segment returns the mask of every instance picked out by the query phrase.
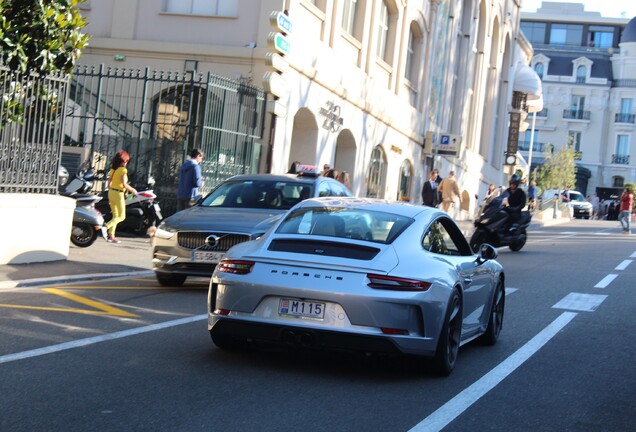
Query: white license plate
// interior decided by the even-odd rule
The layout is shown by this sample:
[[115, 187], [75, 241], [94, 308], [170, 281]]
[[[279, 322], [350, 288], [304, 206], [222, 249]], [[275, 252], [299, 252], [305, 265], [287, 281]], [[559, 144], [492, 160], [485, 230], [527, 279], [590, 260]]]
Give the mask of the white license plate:
[[282, 298], [279, 302], [279, 315], [303, 318], [324, 319], [325, 303], [308, 301], [304, 300]]
[[193, 258], [192, 258], [194, 262], [213, 263], [218, 263], [223, 258], [224, 254], [223, 252], [201, 251], [194, 251], [193, 254]]

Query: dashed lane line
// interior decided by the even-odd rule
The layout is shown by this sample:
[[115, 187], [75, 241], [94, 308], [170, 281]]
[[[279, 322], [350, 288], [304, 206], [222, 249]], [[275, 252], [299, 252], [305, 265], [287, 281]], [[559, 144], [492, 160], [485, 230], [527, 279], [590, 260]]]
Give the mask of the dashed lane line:
[[607, 287], [618, 275], [616, 274], [609, 274], [606, 276], [593, 287], [595, 288], [599, 288], [603, 289]]
[[562, 309], [586, 312], [594, 312], [608, 296], [606, 295], [589, 294], [579, 293], [570, 293], [554, 305], [551, 307], [557, 309]]
[[78, 340], [12, 354], [4, 355], [0, 356], [0, 364], [31, 358], [94, 344], [141, 334], [190, 323], [207, 319], [207, 313], [170, 321], [141, 327], [103, 335]]
[[632, 262], [632, 260], [624, 260], [623, 262], [618, 265], [615, 269], [616, 270], [625, 270]]

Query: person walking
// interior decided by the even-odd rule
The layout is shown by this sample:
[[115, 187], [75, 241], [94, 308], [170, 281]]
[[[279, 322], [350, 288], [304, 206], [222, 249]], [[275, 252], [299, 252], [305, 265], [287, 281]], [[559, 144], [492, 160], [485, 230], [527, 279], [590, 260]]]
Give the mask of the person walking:
[[439, 178], [437, 169], [432, 169], [429, 174], [429, 178], [424, 184], [421, 192], [423, 205], [431, 207], [436, 207], [439, 203], [439, 193], [438, 188], [439, 184], [438, 179]]
[[536, 181], [531, 181], [527, 189], [528, 210], [532, 212], [536, 209], [537, 201]]
[[203, 185], [201, 174], [200, 162], [201, 162], [204, 156], [204, 155], [200, 148], [196, 148], [191, 151], [189, 159], [184, 162], [181, 167], [179, 173], [179, 180], [177, 202], [177, 211], [180, 211], [189, 208], [193, 205], [193, 199], [198, 195], [198, 188]]
[[631, 215], [633, 208], [634, 200], [634, 196], [632, 192], [630, 187], [625, 187], [624, 191], [620, 198], [620, 212], [618, 218], [623, 228], [623, 234], [631, 234]]
[[439, 188], [441, 198], [442, 210], [448, 213], [451, 205], [455, 206], [456, 202], [460, 195], [459, 187], [456, 181], [454, 175], [454, 171], [450, 171], [448, 176], [440, 183]]
[[108, 199], [112, 214], [112, 218], [102, 227], [102, 234], [108, 242], [115, 243], [122, 243], [115, 235], [116, 229], [118, 224], [125, 220], [126, 215], [125, 200], [125, 194], [129, 193], [136, 197], [138, 191], [128, 184], [128, 172], [126, 167], [130, 159], [129, 155], [126, 151], [122, 150], [115, 154], [112, 160], [111, 168], [109, 172], [108, 193]]
[[592, 220], [596, 220], [599, 219], [600, 200], [597, 193], [594, 193], [590, 201], [592, 205]]
[[573, 208], [571, 204], [570, 186], [568, 184], [565, 189], [561, 195], [561, 198], [562, 202], [566, 204], [566, 208], [568, 212], [568, 216], [571, 220], [573, 217]]

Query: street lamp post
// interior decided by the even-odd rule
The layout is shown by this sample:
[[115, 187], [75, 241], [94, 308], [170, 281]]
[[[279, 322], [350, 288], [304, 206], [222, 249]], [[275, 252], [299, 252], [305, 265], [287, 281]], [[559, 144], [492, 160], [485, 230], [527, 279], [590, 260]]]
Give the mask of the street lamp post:
[[528, 181], [531, 181], [532, 170], [531, 169], [533, 149], [535, 131], [536, 117], [536, 113], [543, 109], [543, 98], [541, 93], [540, 98], [528, 100], [526, 103], [527, 107], [529, 113], [532, 113], [532, 122], [531, 129], [529, 150], [528, 155], [528, 171], [529, 169]]

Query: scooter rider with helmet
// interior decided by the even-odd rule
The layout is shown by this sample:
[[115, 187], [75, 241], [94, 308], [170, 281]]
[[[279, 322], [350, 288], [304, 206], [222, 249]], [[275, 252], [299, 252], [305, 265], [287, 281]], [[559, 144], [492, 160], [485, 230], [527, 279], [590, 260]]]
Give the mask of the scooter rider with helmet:
[[521, 219], [521, 211], [526, 205], [527, 201], [527, 197], [524, 191], [520, 187], [521, 179], [519, 175], [515, 174], [510, 177], [509, 186], [504, 193], [504, 207], [509, 216], [508, 223], [509, 227]]

